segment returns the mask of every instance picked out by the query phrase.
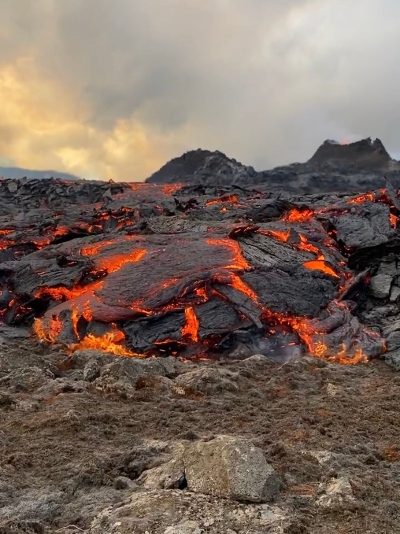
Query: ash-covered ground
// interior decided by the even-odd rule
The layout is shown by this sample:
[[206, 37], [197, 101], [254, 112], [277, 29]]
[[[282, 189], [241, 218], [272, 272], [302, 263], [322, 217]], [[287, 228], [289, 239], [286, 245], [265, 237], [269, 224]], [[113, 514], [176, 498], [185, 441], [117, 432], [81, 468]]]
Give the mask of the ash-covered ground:
[[[382, 168], [398, 172], [379, 141], [343, 148], [326, 142], [307, 165], [325, 170], [304, 194], [278, 190], [273, 178], [256, 176], [232, 160], [218, 166], [219, 153], [202, 157], [186, 156], [162, 172], [163, 182], [178, 182], [167, 170], [185, 167], [186, 184], [120, 184], [116, 183], [13, 180], [0, 181], [0, 311], [0, 533], [173, 534], [238, 534], [397, 533], [400, 516], [399, 469], [400, 331], [399, 196], [395, 186], [383, 177]], [[349, 158], [368, 169], [355, 175], [356, 186], [347, 188], [354, 169], [347, 166]], [[329, 170], [331, 165], [347, 179], [336, 184]], [[357, 189], [361, 173], [373, 187]], [[226, 185], [232, 169], [243, 178]]]

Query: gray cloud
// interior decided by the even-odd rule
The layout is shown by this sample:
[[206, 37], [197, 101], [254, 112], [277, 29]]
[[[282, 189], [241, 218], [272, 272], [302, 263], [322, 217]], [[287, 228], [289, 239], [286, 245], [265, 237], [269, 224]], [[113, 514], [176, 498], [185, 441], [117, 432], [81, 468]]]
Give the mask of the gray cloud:
[[[90, 146], [81, 171], [91, 170], [90, 158], [104, 161], [104, 166], [93, 162], [93, 173], [104, 176], [114, 166], [117, 174], [126, 164], [134, 175], [143, 179], [151, 164], [141, 167], [139, 151], [134, 162], [125, 155], [115, 159], [94, 145], [93, 131], [107, 135], [121, 119], [140, 125], [147, 131], [147, 149], [172, 158], [178, 151], [200, 147], [222, 150], [236, 158], [260, 168], [309, 158], [320, 142], [329, 137], [379, 136], [394, 154], [400, 143], [397, 85], [400, 80], [400, 66], [396, 59], [400, 38], [397, 27], [400, 13], [400, 4], [394, 0], [314, 0], [118, 0], [34, 0], [2, 0], [0, 12], [3, 28], [0, 32], [0, 67], [30, 54], [43, 81], [55, 80], [80, 103], [74, 117], [88, 127], [87, 132], [43, 140], [43, 146], [64, 149]], [[79, 173], [79, 164], [75, 162], [71, 170]], [[0, 144], [0, 157], [9, 157], [3, 151]], [[40, 146], [40, 139], [35, 139], [35, 147]], [[0, 127], [4, 127], [0, 109]]]

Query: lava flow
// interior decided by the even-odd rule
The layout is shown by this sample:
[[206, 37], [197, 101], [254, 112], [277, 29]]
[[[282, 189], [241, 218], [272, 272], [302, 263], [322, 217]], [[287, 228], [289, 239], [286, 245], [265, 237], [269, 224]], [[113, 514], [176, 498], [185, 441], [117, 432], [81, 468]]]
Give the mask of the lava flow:
[[[93, 186], [94, 195], [85, 200], [85, 209], [73, 203], [48, 214], [46, 227], [38, 225], [35, 213], [32, 222], [7, 221], [7, 227], [0, 228], [2, 259], [0, 309], [2, 320], [9, 325], [32, 324], [34, 335], [49, 343], [60, 343], [70, 350], [93, 349], [120, 356], [141, 357], [162, 353], [188, 358], [201, 354], [211, 358], [230, 354], [240, 344], [269, 356], [292, 347], [301, 347], [306, 353], [335, 362], [354, 364], [382, 354], [385, 344], [381, 337], [362, 325], [354, 310], [366, 300], [371, 252], [377, 247], [376, 257], [396, 238], [398, 222], [398, 203], [392, 192], [383, 190], [357, 196], [340, 204], [318, 204], [318, 209], [272, 198], [267, 194], [237, 189], [214, 199], [204, 195], [201, 188], [181, 198], [182, 185], [132, 185], [110, 184], [106, 197]], [[76, 186], [59, 184], [60, 189]]]

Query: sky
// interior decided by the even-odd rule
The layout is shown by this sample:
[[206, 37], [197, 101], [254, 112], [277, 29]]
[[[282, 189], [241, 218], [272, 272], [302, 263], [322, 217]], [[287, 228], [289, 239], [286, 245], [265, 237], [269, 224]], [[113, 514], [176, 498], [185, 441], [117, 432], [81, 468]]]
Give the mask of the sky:
[[399, 0], [176, 0], [0, 0], [0, 165], [12, 165], [34, 169], [53, 169], [72, 173], [87, 178], [122, 181], [142, 181], [171, 158], [196, 148], [218, 150], [260, 170], [291, 162], [308, 160], [326, 138], [347, 142], [367, 137], [379, 137], [393, 157], [400, 157], [400, 63]]

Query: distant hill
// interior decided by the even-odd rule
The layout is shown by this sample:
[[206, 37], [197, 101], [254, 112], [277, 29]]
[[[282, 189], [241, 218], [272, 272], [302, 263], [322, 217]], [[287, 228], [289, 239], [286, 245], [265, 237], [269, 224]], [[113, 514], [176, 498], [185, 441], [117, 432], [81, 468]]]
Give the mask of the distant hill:
[[380, 139], [374, 139], [368, 138], [351, 143], [343, 145], [335, 141], [328, 140], [323, 143], [307, 163], [316, 166], [328, 163], [340, 165], [345, 164], [350, 167], [362, 169], [365, 171], [382, 170], [391, 167], [395, 163], [388, 153]]
[[57, 171], [49, 170], [39, 171], [35, 170], [31, 170], [15, 167], [0, 167], [0, 177], [7, 179], [19, 179], [25, 177], [31, 179], [40, 179], [59, 178], [65, 180], [79, 180], [80, 178], [74, 175]]
[[228, 157], [223, 153], [219, 151], [212, 152], [208, 150], [197, 149], [185, 153], [181, 156], [173, 159], [166, 163], [162, 168], [146, 179], [146, 183], [175, 183], [195, 181], [201, 182], [211, 176], [215, 176], [224, 183], [248, 182], [258, 174], [253, 167], [243, 165], [234, 159]]
[[253, 187], [260, 191], [272, 191], [291, 194], [303, 194], [337, 192], [362, 192], [385, 187], [387, 177], [395, 188], [400, 188], [400, 161], [393, 160], [379, 139], [366, 138], [350, 144], [341, 144], [336, 141], [328, 140], [323, 143], [309, 160], [303, 163], [294, 163], [263, 171], [258, 171], [235, 160], [218, 151], [200, 150], [193, 150], [171, 160], [148, 178], [145, 182], [159, 184], [178, 183], [207, 186]]

